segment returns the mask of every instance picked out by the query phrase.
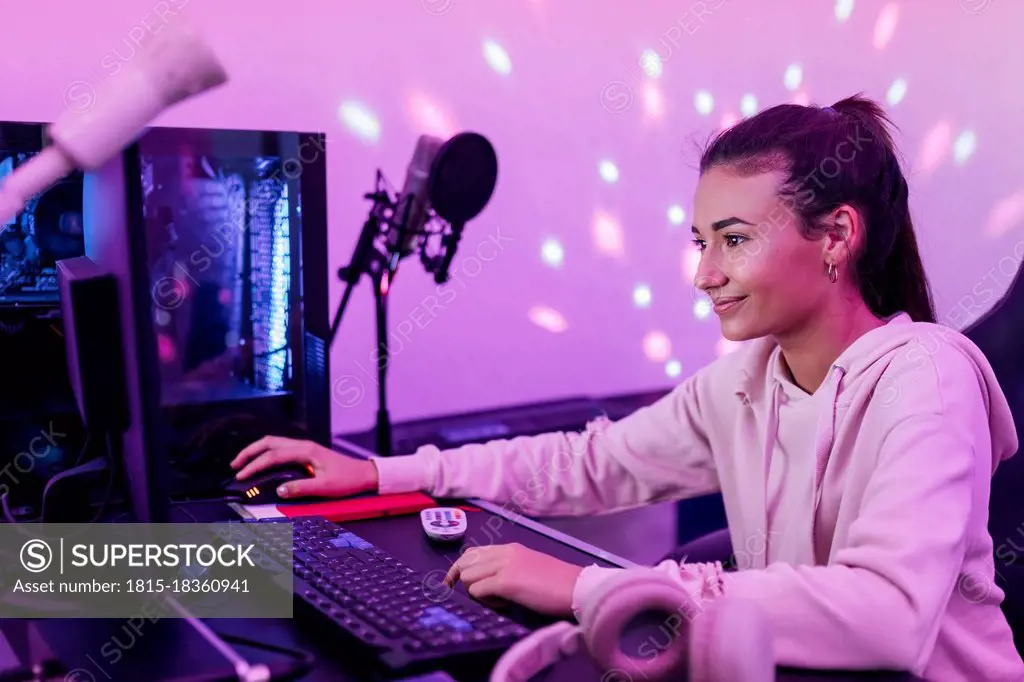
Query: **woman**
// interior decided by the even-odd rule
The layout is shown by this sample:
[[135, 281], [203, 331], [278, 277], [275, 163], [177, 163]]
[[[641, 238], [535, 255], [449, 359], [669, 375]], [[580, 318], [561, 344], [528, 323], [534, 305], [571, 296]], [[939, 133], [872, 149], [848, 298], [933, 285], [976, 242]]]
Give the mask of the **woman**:
[[[533, 515], [586, 515], [721, 491], [742, 571], [723, 572], [720, 565], [663, 562], [650, 570], [667, 573], [700, 601], [731, 594], [755, 600], [769, 616], [779, 664], [806, 668], [900, 669], [936, 680], [1021, 680], [1024, 668], [999, 605], [1004, 596], [994, 584], [993, 543], [986, 529], [990, 480], [996, 466], [1018, 449], [1012, 417], [987, 361], [963, 335], [937, 324], [908, 209], [908, 188], [888, 131], [889, 122], [876, 104], [857, 95], [824, 109], [794, 105], [775, 106], [719, 134], [703, 155], [694, 207], [694, 241], [702, 253], [695, 284], [712, 298], [725, 338], [752, 342], [699, 371], [662, 400], [617, 422], [592, 424], [584, 434], [551, 433], [441, 451], [427, 446], [410, 456], [355, 462], [308, 443], [268, 438], [245, 449], [233, 463], [242, 478], [268, 466], [297, 461], [314, 465], [316, 477], [288, 485], [285, 495], [344, 495], [375, 488], [384, 493], [422, 489], [433, 495], [511, 501]], [[447, 580], [461, 580], [476, 598], [505, 598], [551, 614], [580, 616], [596, 586], [618, 569], [573, 566], [514, 544], [469, 549], [452, 567]]]

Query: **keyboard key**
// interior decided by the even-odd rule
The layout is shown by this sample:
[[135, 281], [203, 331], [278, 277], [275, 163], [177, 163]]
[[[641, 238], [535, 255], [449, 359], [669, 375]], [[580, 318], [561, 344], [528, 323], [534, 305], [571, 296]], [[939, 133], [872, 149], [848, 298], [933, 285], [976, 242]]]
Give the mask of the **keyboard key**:
[[397, 625], [389, 624], [384, 623], [381, 628], [382, 632], [389, 637], [394, 638], [400, 637], [403, 633], [403, 628], [398, 627]]
[[528, 630], [518, 625], [509, 625], [489, 630], [489, 632], [493, 637], [498, 638], [518, 637], [528, 635]]
[[414, 637], [422, 641], [426, 642], [436, 636], [434, 632], [431, 628], [423, 627], [417, 624], [413, 624], [405, 629]]
[[458, 632], [469, 632], [473, 630], [473, 625], [467, 622], [460, 619], [452, 623], [452, 629]]

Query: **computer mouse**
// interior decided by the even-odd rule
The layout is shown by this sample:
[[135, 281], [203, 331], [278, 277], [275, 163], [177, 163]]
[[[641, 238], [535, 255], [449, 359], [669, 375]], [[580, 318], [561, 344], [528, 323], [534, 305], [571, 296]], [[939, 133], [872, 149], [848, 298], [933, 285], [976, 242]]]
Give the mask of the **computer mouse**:
[[225, 496], [235, 498], [246, 504], [272, 504], [285, 501], [294, 502], [293, 498], [284, 500], [278, 496], [277, 491], [278, 486], [289, 481], [305, 479], [313, 477], [313, 469], [308, 465], [289, 464], [263, 470], [243, 480], [231, 479], [225, 487]]

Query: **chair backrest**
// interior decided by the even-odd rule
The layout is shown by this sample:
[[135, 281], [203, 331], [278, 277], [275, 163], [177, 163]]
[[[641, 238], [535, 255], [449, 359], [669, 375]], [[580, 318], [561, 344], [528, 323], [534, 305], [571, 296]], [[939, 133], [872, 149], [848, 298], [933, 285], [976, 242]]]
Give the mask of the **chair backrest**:
[[[1024, 453], [1020, 449], [1017, 454], [1000, 465], [993, 479], [991, 495], [989, 529], [995, 545], [996, 582], [1007, 595], [1002, 608], [1013, 629], [1018, 650], [1024, 652], [1024, 506], [1021, 493], [1024, 488]], [[1020, 340], [1024, 330], [1024, 285], [1020, 284], [1022, 271], [1018, 272], [1007, 293], [988, 313], [963, 332], [975, 343], [988, 359], [1011, 408], [1019, 441], [1024, 447], [1024, 357]]]

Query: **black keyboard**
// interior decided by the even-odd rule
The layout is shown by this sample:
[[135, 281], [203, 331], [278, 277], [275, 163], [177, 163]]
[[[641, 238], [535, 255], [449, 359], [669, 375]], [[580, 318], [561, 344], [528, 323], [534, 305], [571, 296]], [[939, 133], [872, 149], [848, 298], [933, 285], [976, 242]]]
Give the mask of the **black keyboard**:
[[[322, 517], [250, 520], [243, 523], [293, 523], [294, 590], [296, 617], [312, 620], [318, 630], [325, 626], [368, 654], [385, 669], [396, 674], [438, 670], [489, 669], [512, 644], [529, 634], [529, 630], [462, 594], [441, 585], [440, 575], [433, 581], [367, 541]], [[261, 548], [270, 556], [279, 555], [284, 548], [279, 545]], [[347, 648], [344, 656], [349, 659], [353, 652]]]

